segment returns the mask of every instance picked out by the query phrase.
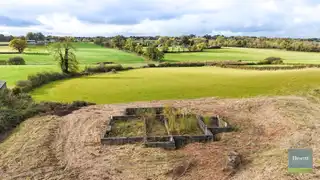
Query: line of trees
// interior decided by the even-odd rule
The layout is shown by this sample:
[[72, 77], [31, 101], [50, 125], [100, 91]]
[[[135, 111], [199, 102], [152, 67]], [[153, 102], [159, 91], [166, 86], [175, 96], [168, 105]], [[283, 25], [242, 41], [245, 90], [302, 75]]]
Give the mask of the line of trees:
[[132, 38], [127, 38], [123, 36], [119, 35], [114, 37], [110, 38], [99, 37], [94, 40], [94, 43], [98, 45], [103, 46], [107, 48], [114, 48], [125, 51], [130, 52], [136, 53], [137, 54], [143, 56], [149, 60], [154, 61], [162, 61], [164, 57], [164, 52], [160, 49], [159, 49], [157, 45], [153, 43], [147, 44], [147, 46], [145, 46], [141, 43], [137, 41]]
[[97, 44], [107, 47], [113, 47], [115, 46], [120, 49], [124, 49], [123, 45], [124, 46], [126, 42], [126, 39], [130, 39], [135, 42], [143, 46], [143, 47], [147, 47], [151, 45], [155, 45], [164, 52], [181, 51], [202, 51], [207, 48], [216, 47], [233, 47], [256, 48], [261, 48], [280, 49], [292, 51], [316, 52], [320, 52], [320, 39], [314, 38], [307, 39], [291, 38], [275, 38], [261, 37], [239, 36], [232, 36], [228, 37], [220, 35], [216, 35], [212, 36], [210, 35], [198, 36], [192, 34], [178, 37], [161, 36], [149, 37], [144, 37], [132, 36], [128, 38], [123, 36], [107, 37], [98, 37], [93, 41]]
[[304, 39], [282, 38], [277, 38], [257, 37], [235, 36], [230, 37], [220, 36], [210, 36], [208, 35], [204, 37], [208, 40], [210, 46], [217, 46], [234, 47], [257, 48], [261, 48], [280, 49], [292, 51], [317, 52], [320, 52], [320, 44], [319, 39]]

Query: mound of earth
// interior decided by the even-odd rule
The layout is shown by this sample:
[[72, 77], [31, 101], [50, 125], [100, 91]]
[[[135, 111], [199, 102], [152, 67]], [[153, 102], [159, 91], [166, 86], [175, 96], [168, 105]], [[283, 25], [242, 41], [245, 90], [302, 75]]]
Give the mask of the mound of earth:
[[[320, 179], [319, 165], [320, 131], [320, 107], [318, 103], [303, 97], [275, 97], [273, 98], [232, 99], [224, 99], [206, 98], [189, 100], [141, 102], [137, 103], [92, 106], [81, 109], [63, 117], [47, 116], [31, 118], [20, 125], [10, 137], [0, 144], [0, 179], [129, 179], [223, 179]], [[100, 137], [104, 133], [106, 124], [110, 115], [121, 115], [126, 107], [152, 106], [171, 105], [179, 107], [187, 107], [198, 113], [209, 115], [218, 115], [226, 117], [231, 124], [237, 127], [238, 131], [220, 135], [221, 141], [204, 144], [199, 143], [191, 144], [181, 149], [173, 151], [151, 148], [145, 148], [141, 145], [105, 146], [100, 145]], [[313, 148], [314, 154], [314, 172], [310, 174], [298, 175], [291, 175], [287, 173], [287, 148], [306, 148]], [[235, 151], [242, 155], [243, 161], [238, 170], [232, 173], [224, 170], [227, 156], [230, 151]]]

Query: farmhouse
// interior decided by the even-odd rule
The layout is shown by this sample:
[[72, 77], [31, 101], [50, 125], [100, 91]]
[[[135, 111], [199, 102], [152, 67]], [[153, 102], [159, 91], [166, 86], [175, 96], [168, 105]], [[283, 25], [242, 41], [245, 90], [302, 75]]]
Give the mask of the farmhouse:
[[27, 40], [27, 44], [31, 45], [35, 45], [36, 43], [36, 41], [34, 40]]
[[5, 81], [1, 81], [0, 79], [0, 90], [5, 89], [7, 88], [6, 83]]

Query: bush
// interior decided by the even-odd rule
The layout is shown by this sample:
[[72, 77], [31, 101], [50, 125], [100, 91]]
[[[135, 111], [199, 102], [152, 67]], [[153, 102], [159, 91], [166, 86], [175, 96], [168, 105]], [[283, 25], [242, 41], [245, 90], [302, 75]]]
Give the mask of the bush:
[[19, 80], [21, 81], [17, 81], [16, 85], [17, 86], [13, 89], [14, 93], [18, 93], [18, 91], [23, 92], [27, 92], [31, 90], [32, 90], [32, 82], [29, 80]]
[[38, 114], [49, 114], [62, 116], [70, 113], [73, 111], [85, 106], [93, 105], [95, 104], [83, 101], [75, 101], [72, 103], [67, 104], [65, 103], [48, 102], [44, 102], [37, 104], [32, 100], [31, 96], [25, 93], [19, 93], [17, 94], [12, 91], [8, 89], [4, 89], [6, 90], [0, 91], [0, 134], [10, 130], [15, 127], [19, 124], [24, 120]]
[[257, 64], [261, 65], [266, 64], [283, 64], [283, 60], [279, 57], [269, 57], [263, 60], [258, 62]]
[[111, 73], [115, 73], [114, 74], [118, 72], [114, 69], [113, 70], [112, 68]]
[[206, 64], [202, 62], [185, 62], [173, 63], [169, 63], [165, 62], [167, 63], [161, 63], [156, 67], [198, 67], [205, 66]]
[[208, 47], [206, 48], [208, 49], [221, 49], [221, 46], [210, 46]]
[[49, 114], [53, 115], [62, 116], [69, 114], [74, 111], [86, 106], [95, 105], [94, 103], [91, 103], [83, 101], [75, 101], [71, 103], [47, 102], [42, 102], [38, 104], [38, 111], [45, 114]]
[[112, 69], [116, 70], [117, 71], [121, 71], [126, 69], [124, 68], [120, 65], [113, 65], [107, 66], [103, 64], [101, 64], [95, 67], [86, 67], [84, 71], [88, 73], [103, 73], [112, 71]]
[[22, 121], [22, 117], [21, 119], [19, 112], [12, 109], [0, 109], [0, 133], [3, 133], [7, 131], [12, 129], [13, 128]]
[[23, 58], [18, 56], [16, 57], [9, 58], [9, 61], [8, 59], [7, 64], [12, 65], [25, 65], [26, 64]]
[[156, 67], [156, 65], [154, 64], [149, 64], [146, 66], [151, 67]]
[[7, 61], [3, 60], [0, 60], [0, 65], [7, 65]]

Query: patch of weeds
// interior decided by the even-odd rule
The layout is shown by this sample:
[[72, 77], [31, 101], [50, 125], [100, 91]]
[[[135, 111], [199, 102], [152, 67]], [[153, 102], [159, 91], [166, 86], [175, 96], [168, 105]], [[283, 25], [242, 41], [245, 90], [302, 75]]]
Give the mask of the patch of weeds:
[[134, 120], [120, 121], [116, 121], [112, 127], [112, 129], [110, 133], [109, 132], [109, 136], [116, 137], [129, 137], [140, 136], [144, 136], [145, 132], [144, 121], [140, 119], [132, 119]]
[[203, 134], [202, 130], [198, 127], [198, 121], [195, 115], [193, 115], [186, 111], [182, 109], [176, 109], [172, 107], [165, 107], [164, 110], [164, 114], [168, 122], [168, 128], [171, 134], [176, 135], [192, 135]]

